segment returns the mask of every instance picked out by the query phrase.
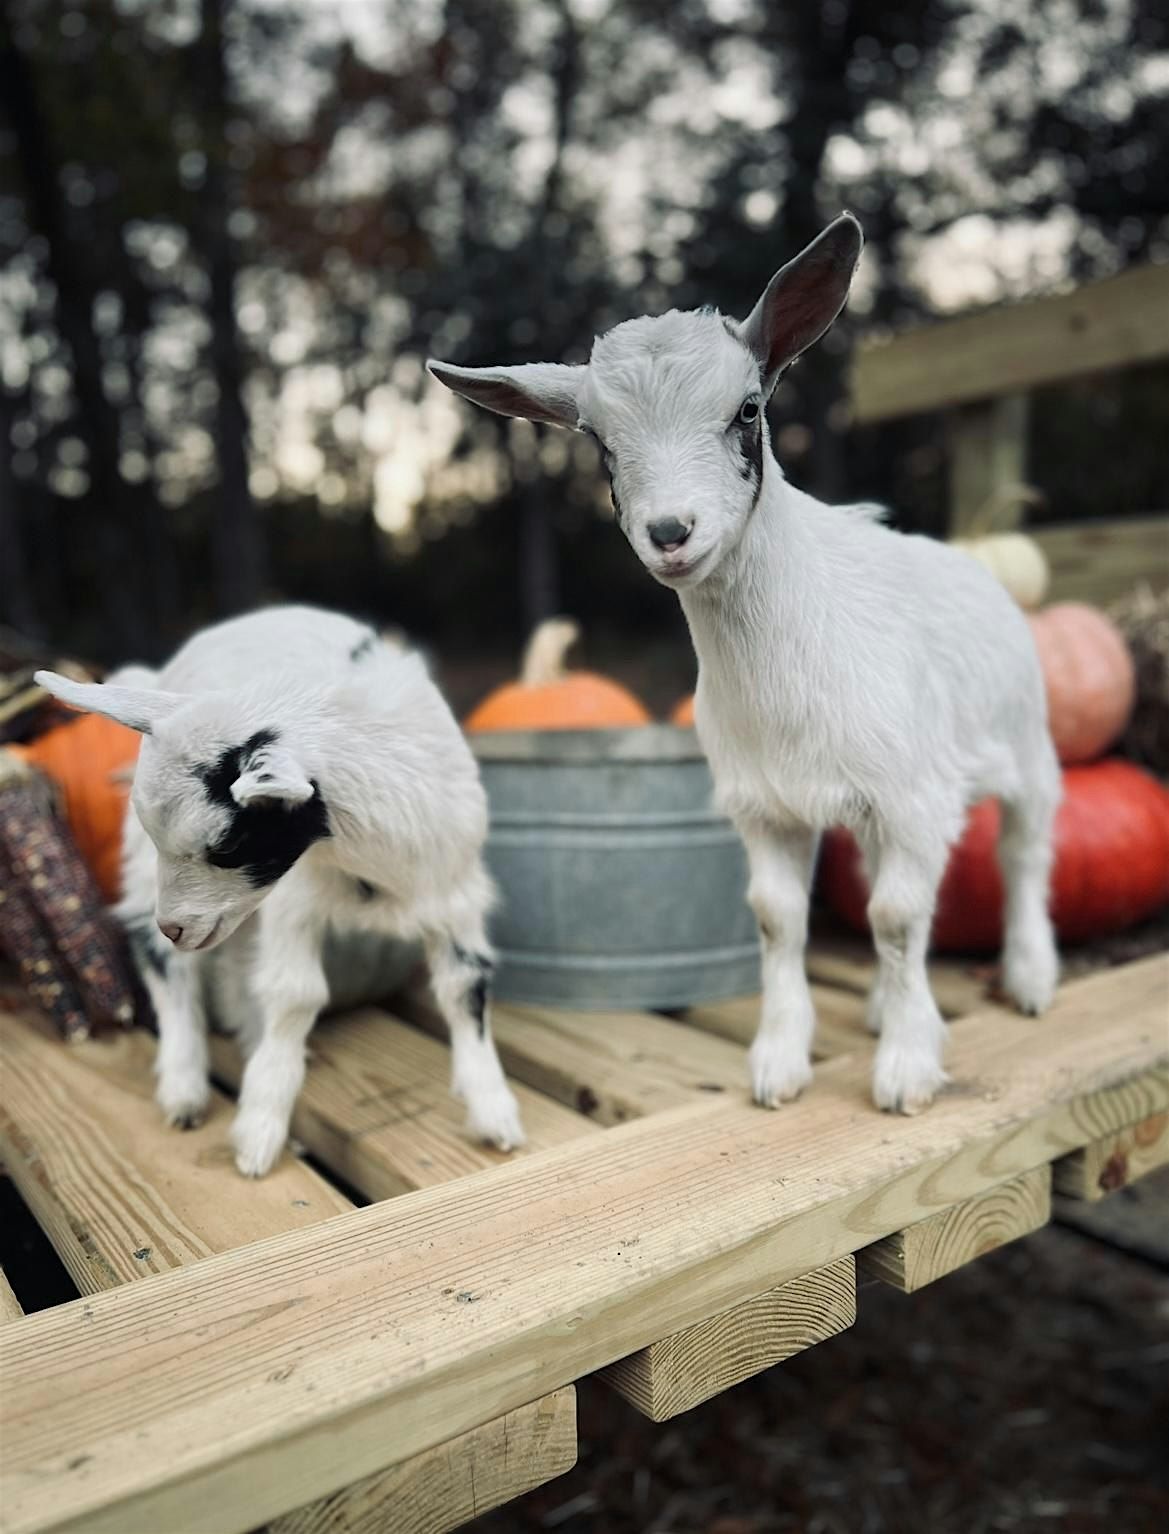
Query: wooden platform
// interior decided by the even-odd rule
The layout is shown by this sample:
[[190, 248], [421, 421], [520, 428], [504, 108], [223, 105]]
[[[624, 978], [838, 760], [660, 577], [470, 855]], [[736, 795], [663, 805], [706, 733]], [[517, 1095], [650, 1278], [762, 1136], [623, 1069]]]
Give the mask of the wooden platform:
[[[647, 1415], [662, 1420], [813, 1344], [844, 1347], [857, 1305], [857, 1273], [912, 1291], [1048, 1220], [1053, 1192], [1094, 1199], [1169, 1158], [1169, 958], [1152, 959], [1067, 984], [1048, 1018], [1027, 1021], [986, 1001], [983, 977], [951, 964], [935, 968], [938, 999], [951, 1019], [950, 1089], [929, 1113], [910, 1119], [878, 1114], [867, 1096], [872, 1043], [862, 1023], [870, 963], [858, 949], [819, 944], [810, 957], [821, 1021], [816, 1081], [799, 1103], [770, 1114], [747, 1101], [744, 1044], [756, 1022], [751, 998], [695, 1009], [683, 1019], [498, 1007], [495, 1032], [523, 1108], [531, 1146], [510, 1160], [467, 1141], [447, 1091], [448, 1057], [422, 1002], [408, 1007], [412, 1021], [370, 1008], [320, 1025], [294, 1131], [313, 1163], [291, 1155], [262, 1183], [241, 1182], [228, 1157], [229, 1100], [218, 1094], [208, 1123], [187, 1135], [164, 1129], [151, 1100], [153, 1039], [144, 1032], [66, 1047], [27, 1011], [0, 1012], [0, 1159], [71, 1274], [81, 1298], [28, 1316], [0, 1281], [0, 1528], [136, 1534], [231, 1534], [266, 1526], [276, 1534], [438, 1534], [571, 1468], [576, 1453], [573, 1381], [594, 1371]], [[219, 1042], [214, 1065], [226, 1089], [239, 1078], [232, 1046]]]

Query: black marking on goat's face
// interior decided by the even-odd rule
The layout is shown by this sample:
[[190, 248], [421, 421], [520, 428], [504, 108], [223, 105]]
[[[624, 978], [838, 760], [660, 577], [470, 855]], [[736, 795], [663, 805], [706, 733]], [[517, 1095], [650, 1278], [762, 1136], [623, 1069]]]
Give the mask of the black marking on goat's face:
[[206, 849], [206, 861], [215, 868], [241, 872], [253, 888], [264, 888], [277, 882], [297, 861], [312, 844], [331, 835], [327, 811], [315, 780], [313, 797], [301, 804], [289, 804], [276, 800], [240, 806], [230, 791], [250, 758], [257, 750], [275, 743], [279, 736], [274, 730], [266, 729], [255, 732], [242, 746], [226, 748], [212, 765], [195, 768], [210, 801], [228, 812], [229, 822], [216, 843]]
[[355, 882], [358, 894], [361, 900], [368, 903], [377, 897], [378, 891], [375, 885], [364, 879], [358, 877]]
[[[750, 397], [741, 407], [729, 429], [729, 434], [739, 456], [738, 470], [743, 480], [753, 486], [752, 510], [762, 489], [764, 443], [763, 439], [764, 409], [761, 398]], [[753, 405], [756, 412], [752, 420], [744, 420], [743, 416], [749, 405]]]
[[614, 473], [614, 456], [606, 445], [592, 428], [582, 425], [581, 429], [595, 441], [601, 456], [601, 460], [608, 484], [615, 518], [619, 527], [624, 528], [624, 515], [615, 486]]
[[359, 662], [371, 654], [377, 641], [377, 636], [372, 630], [352, 647], [349, 653], [349, 660], [355, 663]]
[[494, 963], [488, 956], [466, 950], [455, 942], [453, 949], [456, 958], [460, 964], [475, 971], [475, 976], [468, 988], [466, 1002], [468, 1008], [475, 1020], [480, 1039], [485, 1038], [487, 1005], [490, 983], [494, 973]]

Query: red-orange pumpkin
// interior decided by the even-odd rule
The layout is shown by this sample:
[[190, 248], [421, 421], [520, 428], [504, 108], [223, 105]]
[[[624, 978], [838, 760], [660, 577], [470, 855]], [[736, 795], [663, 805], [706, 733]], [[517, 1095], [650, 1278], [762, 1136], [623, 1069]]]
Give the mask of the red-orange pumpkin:
[[1104, 614], [1084, 603], [1058, 603], [1029, 618], [1044, 675], [1051, 733], [1061, 762], [1069, 765], [1094, 760], [1114, 743], [1129, 720], [1135, 701], [1135, 667], [1123, 635]]
[[122, 826], [132, 770], [137, 758], [140, 737], [135, 731], [98, 715], [86, 714], [53, 727], [27, 745], [7, 748], [40, 769], [59, 786], [73, 839], [93, 872], [106, 901], [114, 901], [120, 893], [120, 867]]
[[[1169, 901], [1169, 792], [1144, 771], [1119, 758], [1092, 764], [1068, 768], [1063, 775], [1064, 795], [1055, 825], [1056, 857], [1052, 883], [1052, 915], [1060, 939], [1070, 943], [1118, 931], [1156, 912]], [[989, 799], [972, 808], [964, 835], [954, 849], [939, 894], [933, 929], [933, 947], [939, 951], [990, 952], [1002, 945], [1003, 889], [996, 854], [1000, 807]], [[820, 887], [832, 910], [856, 930], [867, 930], [865, 910], [869, 896], [857, 847], [848, 832], [836, 829], [825, 835], [820, 866]]]
[[579, 636], [579, 626], [570, 619], [553, 619], [539, 625], [532, 635], [525, 652], [519, 680], [501, 686], [480, 703], [464, 721], [468, 732], [523, 730], [597, 729], [641, 726], [650, 722], [650, 714], [633, 694], [609, 678], [587, 671], [567, 671], [564, 664], [566, 653]]

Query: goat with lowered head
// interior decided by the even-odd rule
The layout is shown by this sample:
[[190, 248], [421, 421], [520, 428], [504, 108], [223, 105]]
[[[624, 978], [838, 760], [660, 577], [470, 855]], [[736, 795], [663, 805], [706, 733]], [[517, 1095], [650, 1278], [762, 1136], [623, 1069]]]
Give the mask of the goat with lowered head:
[[493, 959], [484, 927], [494, 892], [481, 860], [487, 825], [486, 801], [472, 753], [422, 662], [348, 617], [306, 608], [276, 608], [223, 623], [195, 635], [157, 675], [136, 668], [103, 684], [80, 684], [44, 671], [36, 680], [67, 703], [114, 718], [144, 734], [124, 830], [124, 895], [119, 909], [156, 1011], [159, 1029], [157, 1098], [169, 1122], [186, 1127], [198, 1122], [209, 1103], [207, 1021], [210, 1008], [238, 1035], [247, 1060], [233, 1133], [237, 1165], [245, 1175], [263, 1176], [281, 1153], [304, 1075], [306, 1038], [329, 995], [322, 955], [329, 935], [362, 932], [422, 941], [436, 999], [451, 1032], [453, 1091], [466, 1101], [470, 1131], [506, 1150], [523, 1142], [517, 1107], [500, 1068], [489, 1029], [487, 994]]
[[590, 432], [598, 441], [611, 482], [616, 520], [652, 577], [678, 592], [699, 661], [695, 716], [721, 805], [744, 838], [751, 871], [749, 893], [763, 944], [763, 1016], [749, 1057], [754, 1097], [771, 1108], [797, 1095], [809, 1079], [814, 1012], [802, 962], [817, 831], [837, 822], [851, 828], [860, 843], [872, 890], [868, 913], [880, 963], [868, 1018], [879, 1037], [872, 1085], [877, 1106], [912, 1113], [926, 1106], [943, 1084], [944, 1027], [926, 976], [927, 945], [939, 881], [971, 801], [996, 794], [1004, 808], [1000, 853], [1007, 889], [1003, 985], [1024, 1012], [1040, 1013], [1052, 999], [1059, 967], [1047, 907], [1052, 825], [1061, 783], [1047, 728], [1043, 683], [1027, 623], [1003, 588], [967, 556], [926, 538], [894, 533], [867, 508], [826, 506], [789, 484], [771, 451], [764, 408], [781, 374], [828, 329], [843, 307], [863, 243], [859, 223], [844, 214], [773, 278], [742, 324], [711, 310], [630, 319], [595, 340], [588, 364], [466, 368], [431, 362], [431, 371], [451, 389], [496, 412]]

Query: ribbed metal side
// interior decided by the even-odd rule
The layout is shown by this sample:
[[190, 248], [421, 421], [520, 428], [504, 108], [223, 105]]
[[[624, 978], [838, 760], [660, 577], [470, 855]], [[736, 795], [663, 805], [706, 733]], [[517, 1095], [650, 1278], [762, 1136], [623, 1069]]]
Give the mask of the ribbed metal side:
[[500, 999], [586, 1008], [670, 1008], [758, 989], [759, 951], [754, 919], [745, 901], [746, 856], [733, 827], [713, 810], [711, 777], [693, 732], [664, 726], [612, 732], [528, 732], [477, 737], [475, 745], [492, 810], [487, 860], [504, 898], [491, 930], [501, 958], [495, 993]]

